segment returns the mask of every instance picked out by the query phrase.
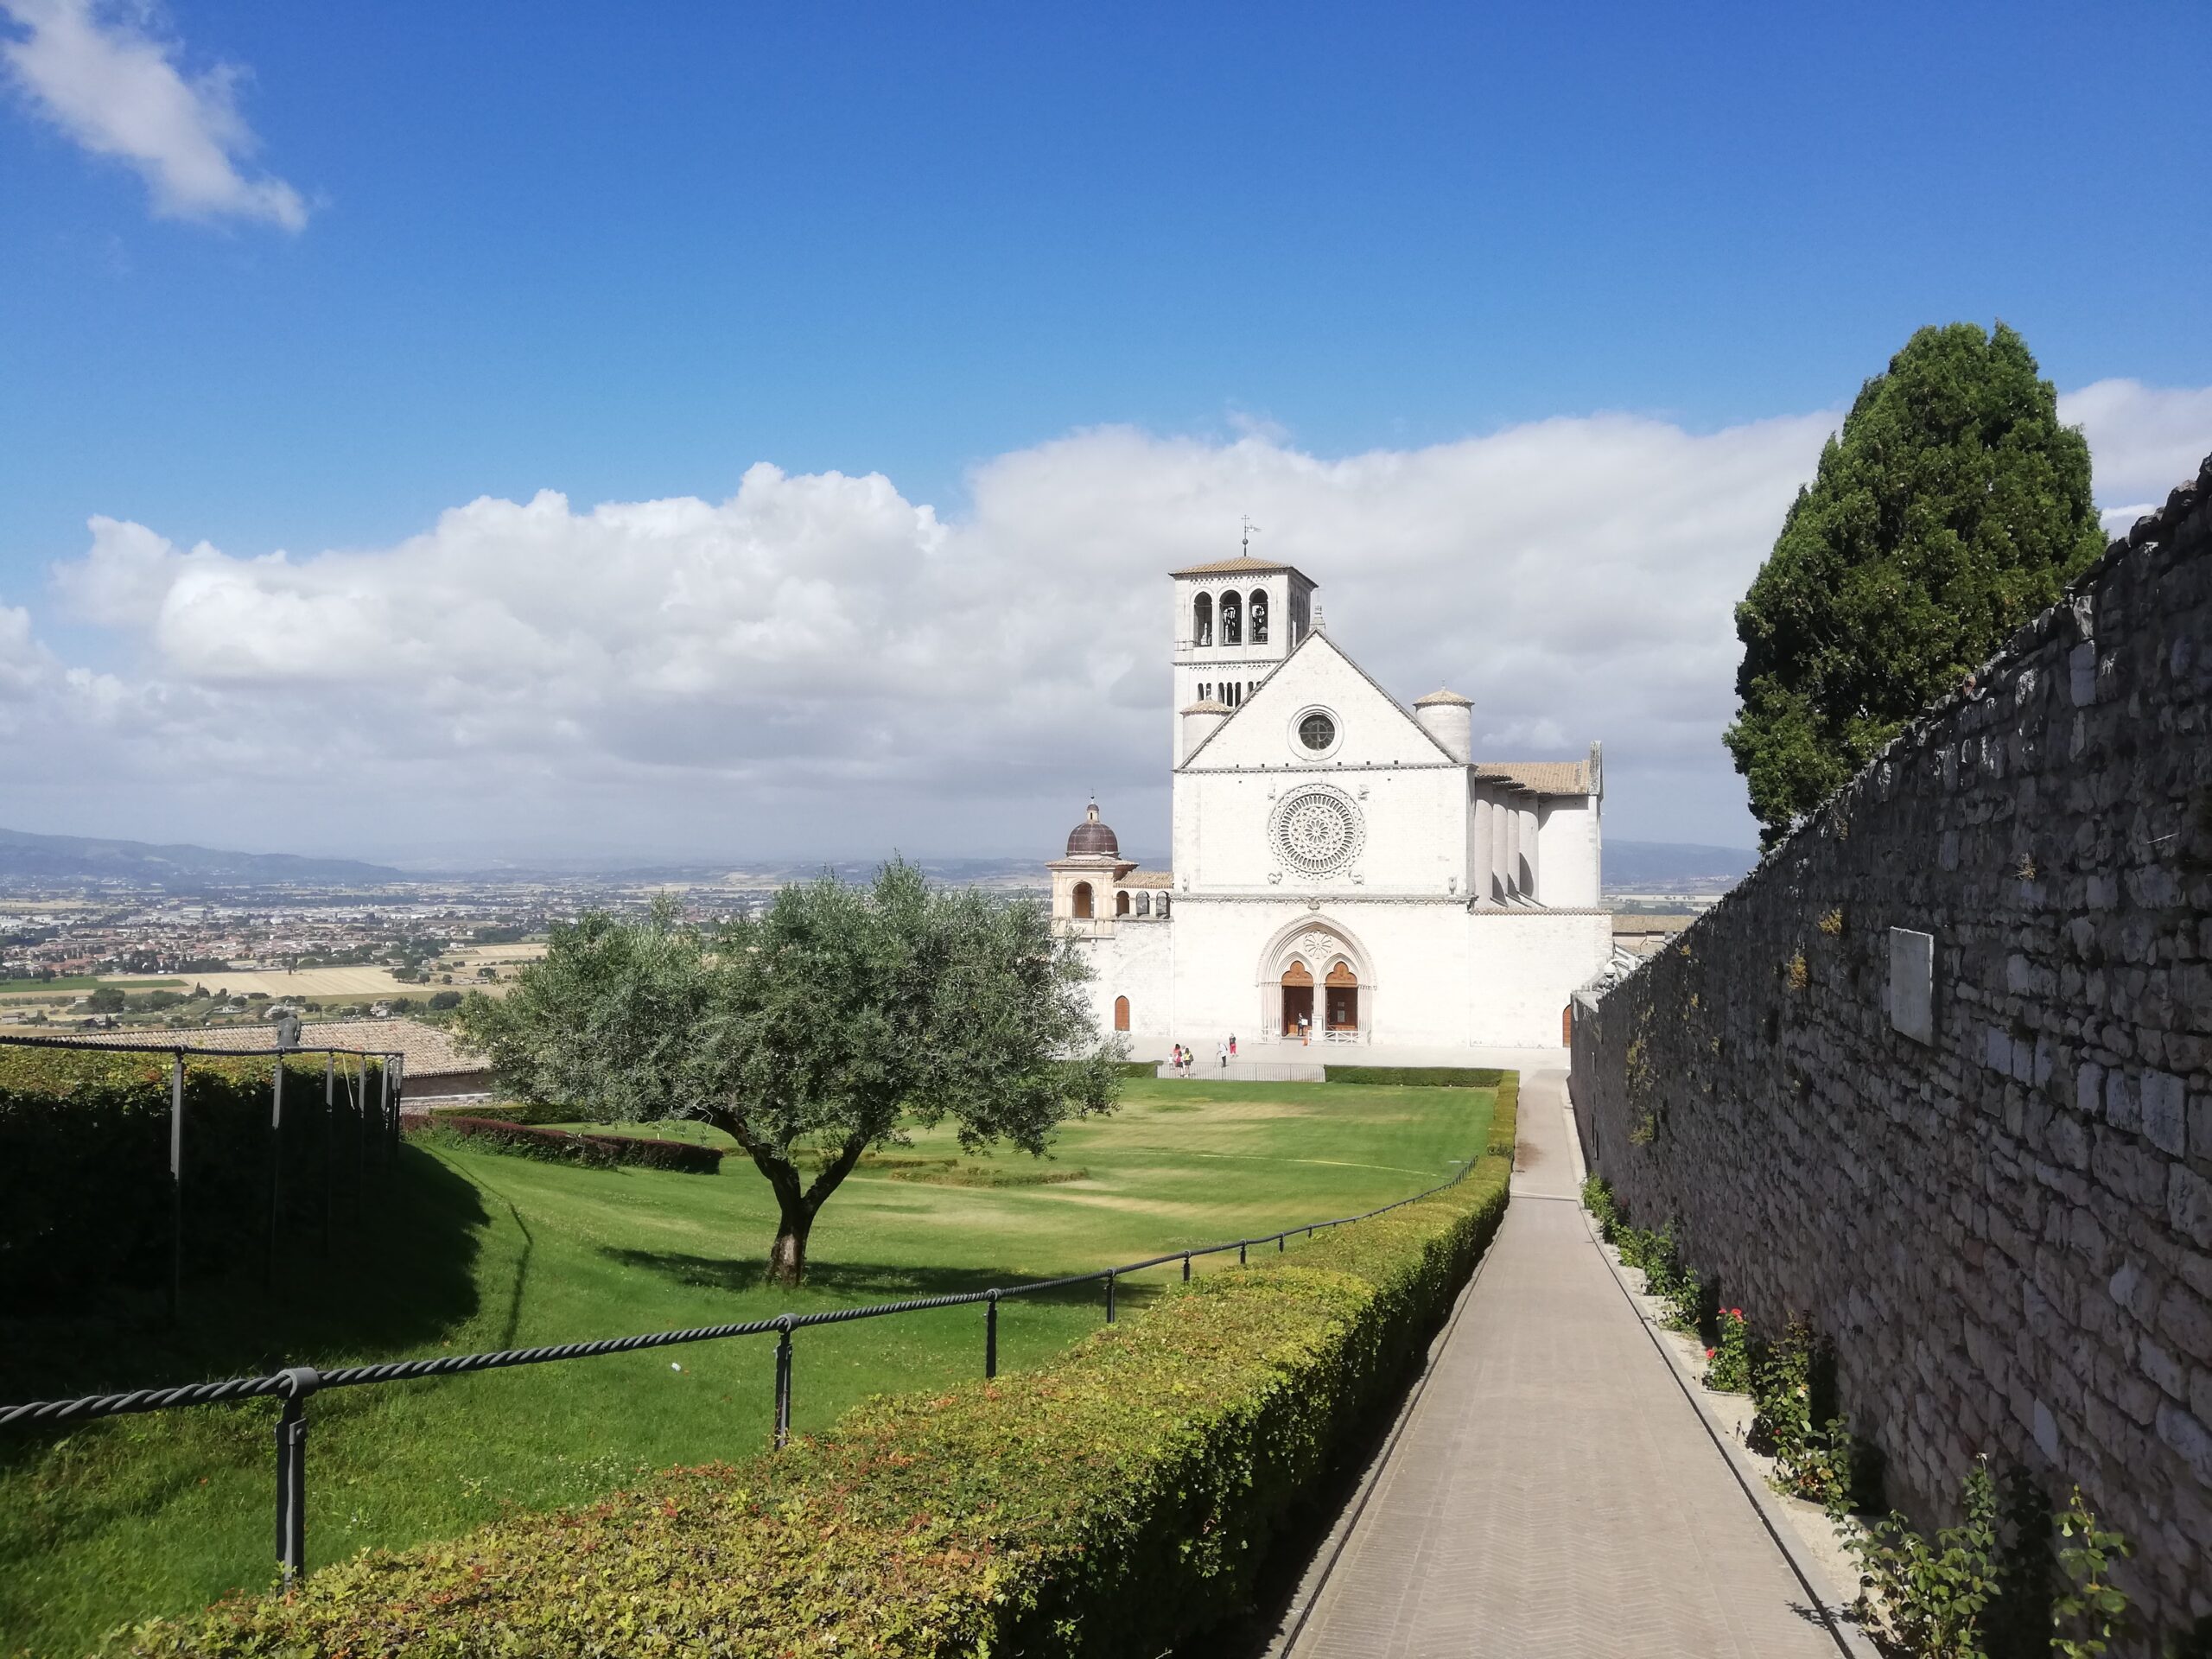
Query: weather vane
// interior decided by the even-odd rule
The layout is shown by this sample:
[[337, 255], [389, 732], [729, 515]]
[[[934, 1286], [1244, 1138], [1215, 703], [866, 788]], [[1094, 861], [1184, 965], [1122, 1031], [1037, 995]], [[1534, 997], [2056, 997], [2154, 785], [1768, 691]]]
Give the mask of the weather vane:
[[1247, 515], [1242, 518], [1243, 535], [1243, 550], [1244, 556], [1249, 557], [1249, 541], [1251, 534], [1261, 528], [1250, 520]]

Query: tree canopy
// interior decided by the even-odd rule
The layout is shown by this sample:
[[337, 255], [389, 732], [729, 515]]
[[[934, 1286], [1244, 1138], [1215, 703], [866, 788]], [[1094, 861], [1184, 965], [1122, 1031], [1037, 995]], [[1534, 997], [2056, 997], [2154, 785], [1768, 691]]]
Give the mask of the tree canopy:
[[1824, 447], [1814, 483], [1800, 491], [1770, 554], [1735, 613], [1745, 654], [1736, 683], [1742, 708], [1725, 737], [1770, 847], [1847, 780], [1924, 706], [1957, 685], [2024, 622], [2048, 606], [2104, 546], [2092, 497], [2089, 449], [2079, 429], [2060, 424], [2055, 393], [2018, 332], [1961, 323], [1918, 330], [1883, 372], [1865, 383], [1839, 434]]
[[894, 861], [866, 889], [824, 879], [783, 889], [763, 913], [708, 931], [683, 923], [665, 903], [641, 919], [594, 914], [555, 928], [546, 957], [524, 968], [503, 1001], [472, 993], [459, 1019], [465, 1033], [486, 1051], [503, 1084], [525, 1100], [572, 1105], [602, 1121], [696, 1118], [725, 1130], [770, 1183], [780, 1211], [767, 1276], [798, 1283], [814, 1217], [871, 1146], [904, 1143], [909, 1128], [951, 1122], [971, 1149], [1000, 1141], [1039, 1154], [1067, 1117], [1110, 1109], [1118, 1089], [1117, 1047], [1100, 1041], [1080, 988], [1088, 970], [1034, 902], [928, 886], [914, 867]]

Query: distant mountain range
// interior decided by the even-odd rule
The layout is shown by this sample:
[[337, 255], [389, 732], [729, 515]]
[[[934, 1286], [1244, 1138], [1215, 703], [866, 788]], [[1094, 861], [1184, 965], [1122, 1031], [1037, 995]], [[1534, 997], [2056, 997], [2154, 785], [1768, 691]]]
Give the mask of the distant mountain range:
[[[461, 880], [480, 884], [594, 875], [603, 880], [689, 879], [746, 887], [767, 887], [818, 875], [826, 867], [843, 880], [867, 880], [875, 868], [875, 861], [764, 861], [742, 863], [630, 863], [614, 859], [534, 861], [513, 866], [412, 873], [366, 861], [219, 850], [187, 844], [160, 845], [133, 841], [32, 834], [0, 829], [0, 883], [20, 885], [101, 881], [169, 889], [291, 885], [366, 887], [407, 881]], [[1726, 891], [1758, 863], [1758, 854], [1746, 849], [1610, 839], [1604, 845], [1605, 887], [1610, 892], [1705, 893]], [[988, 887], [1044, 887], [1047, 878], [1041, 864], [1032, 860], [921, 859], [920, 867], [936, 880]]]
[[1606, 836], [1602, 851], [1604, 887], [1609, 892], [1643, 892], [1656, 891], [1693, 893], [1726, 891], [1757, 866], [1760, 855], [1754, 850], [1696, 844], [1621, 840]]
[[117, 881], [141, 887], [192, 888], [213, 885], [377, 885], [405, 879], [397, 869], [357, 861], [219, 850], [186, 844], [160, 845], [133, 841], [32, 834], [0, 829], [0, 882]]

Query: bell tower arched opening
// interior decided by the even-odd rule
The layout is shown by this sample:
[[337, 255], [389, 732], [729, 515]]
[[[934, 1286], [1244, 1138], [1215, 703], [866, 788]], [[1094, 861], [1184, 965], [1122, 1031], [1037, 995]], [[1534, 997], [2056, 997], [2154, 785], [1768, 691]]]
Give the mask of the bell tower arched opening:
[[1076, 883], [1071, 893], [1072, 915], [1078, 919], [1091, 919], [1094, 915], [1094, 893], [1090, 884], [1086, 881]]

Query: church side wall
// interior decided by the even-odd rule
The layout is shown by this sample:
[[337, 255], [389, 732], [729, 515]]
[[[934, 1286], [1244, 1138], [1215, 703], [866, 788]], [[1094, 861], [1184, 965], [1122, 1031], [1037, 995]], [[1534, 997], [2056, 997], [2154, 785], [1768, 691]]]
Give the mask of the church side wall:
[[1598, 908], [1601, 903], [1598, 807], [1595, 798], [1548, 798], [1541, 810], [1539, 832], [1541, 866], [1537, 898], [1551, 907]]
[[1566, 912], [1536, 910], [1479, 910], [1454, 916], [1465, 938], [1469, 969], [1461, 997], [1462, 1041], [1484, 1046], [1560, 1047], [1563, 1015], [1575, 992], [1597, 976], [1611, 959], [1611, 916], [1601, 912]]
[[1093, 974], [1086, 988], [1100, 1034], [1111, 1035], [1114, 1029], [1114, 1003], [1118, 995], [1130, 998], [1131, 1037], [1172, 1036], [1173, 1019], [1174, 920], [1141, 919], [1117, 922], [1110, 933], [1078, 941], [1078, 947]]
[[1841, 1408], [1885, 1453], [1890, 1497], [1924, 1524], [1955, 1520], [1959, 1489], [1976, 1455], [2025, 1465], [2061, 1501], [2074, 1484], [2138, 1552], [2116, 1576], [2170, 1631], [2212, 1609], [2212, 462], [2196, 486], [2143, 524], [1961, 692], [1933, 709], [1711, 912], [1576, 1019], [1572, 1090], [1588, 1160], [1645, 1225], [1674, 1218], [1686, 1257], [1768, 1332], [1800, 1313], [1836, 1349]]

